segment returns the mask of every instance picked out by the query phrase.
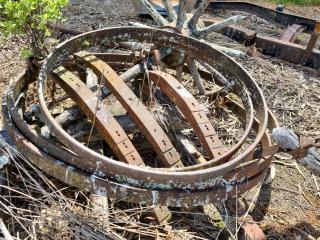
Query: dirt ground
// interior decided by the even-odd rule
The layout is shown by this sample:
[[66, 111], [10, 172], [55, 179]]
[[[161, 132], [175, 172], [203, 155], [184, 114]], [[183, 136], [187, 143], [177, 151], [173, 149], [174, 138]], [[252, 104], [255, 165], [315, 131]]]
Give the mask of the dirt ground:
[[[253, 47], [247, 48], [221, 35], [213, 34], [209, 39], [218, 44], [242, 50], [250, 56], [244, 60], [237, 59], [259, 84], [265, 95], [269, 107], [276, 116], [282, 125], [293, 129], [302, 135], [316, 137], [320, 137], [320, 71], [299, 65], [291, 64], [281, 60], [262, 55]], [[251, 213], [253, 217], [264, 230], [269, 239], [306, 239], [296, 229], [301, 229], [316, 238], [320, 236], [320, 197], [319, 192], [316, 188], [315, 179], [320, 186], [320, 176], [312, 176], [312, 173], [300, 165], [298, 170], [292, 158], [284, 154], [280, 154], [275, 157], [273, 164], [276, 168], [276, 178], [269, 184], [263, 184], [261, 193], [256, 202], [256, 206]], [[150, 25], [156, 25], [151, 19], [138, 18], [129, 0], [122, 1], [102, 0], [97, 1], [89, 0], [84, 0], [65, 8], [63, 25], [72, 28], [84, 31], [113, 26], [125, 26], [131, 21], [140, 22]], [[19, 58], [17, 46], [9, 45], [0, 56], [0, 95], [4, 92], [7, 86], [17, 75], [23, 71], [25, 63]], [[286, 7], [286, 11], [301, 15], [320, 19], [320, 7], [311, 6], [301, 7], [291, 5]], [[258, 21], [253, 23], [254, 27], [260, 31], [276, 34], [279, 30], [268, 24], [262, 26]], [[275, 4], [265, 3], [265, 0], [258, 3], [274, 8]], [[58, 35], [61, 40], [67, 37]]]

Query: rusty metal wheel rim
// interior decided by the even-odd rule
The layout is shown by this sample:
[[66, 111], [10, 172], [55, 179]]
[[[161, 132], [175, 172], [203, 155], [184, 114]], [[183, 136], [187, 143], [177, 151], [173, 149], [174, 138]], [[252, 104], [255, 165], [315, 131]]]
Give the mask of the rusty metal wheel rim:
[[[90, 166], [86, 166], [87, 161], [83, 161], [83, 159], [75, 155], [71, 152], [66, 150], [60, 146], [53, 143], [38, 136], [38, 135], [19, 114], [17, 108], [21, 103], [16, 101], [18, 97], [25, 86], [30, 83], [26, 82], [25, 77], [21, 76], [9, 86], [8, 92], [6, 95], [6, 105], [12, 119], [13, 124], [15, 124], [21, 133], [39, 148], [43, 150], [56, 158], [61, 159], [68, 165], [87, 172], [90, 174], [96, 174], [101, 177], [106, 177], [95, 169], [90, 169]], [[250, 164], [236, 168], [223, 177], [227, 179], [231, 179], [236, 176], [240, 179], [244, 177], [252, 177], [263, 169], [268, 165], [266, 164], [251, 165], [251, 168], [255, 165], [256, 170], [252, 173], [248, 170], [248, 166], [250, 169]], [[243, 119], [246, 111], [238, 104], [230, 100], [229, 105], [242, 115]], [[271, 146], [271, 140], [268, 134], [264, 133], [262, 140], [261, 140], [263, 147], [267, 147]], [[256, 132], [258, 128], [258, 122], [255, 118], [253, 128]], [[276, 122], [272, 122], [270, 126], [278, 126]], [[274, 119], [272, 116], [270, 119]]]
[[[258, 165], [255, 167], [260, 169], [257, 174], [241, 182], [236, 182], [228, 187], [219, 185], [210, 189], [201, 188], [193, 191], [191, 190], [180, 191], [165, 189], [145, 189], [115, 182], [112, 180], [104, 179], [94, 174], [91, 174], [64, 163], [64, 159], [56, 158], [60, 154], [50, 147], [44, 150], [39, 140], [39, 136], [35, 134], [30, 138], [24, 136], [30, 136], [31, 128], [23, 127], [26, 123], [21, 119], [17, 122], [13, 121], [12, 114], [15, 110], [13, 105], [15, 98], [13, 98], [14, 94], [14, 90], [18, 90], [25, 85], [24, 77], [20, 76], [17, 81], [11, 85], [8, 92], [2, 99], [2, 110], [5, 125], [9, 135], [17, 147], [17, 149], [35, 165], [50, 175], [70, 185], [101, 195], [107, 195], [113, 198], [121, 199], [144, 204], [164, 204], [170, 206], [201, 205], [214, 202], [219, 202], [247, 191], [261, 181], [264, 176], [267, 167], [271, 158], [265, 162], [262, 166]], [[65, 157], [72, 155], [68, 150]], [[270, 144], [270, 140], [266, 134], [266, 137]], [[246, 167], [243, 174], [247, 174]]]
[[[242, 162], [247, 154], [253, 151], [260, 141], [266, 129], [268, 118], [266, 103], [259, 88], [244, 69], [230, 58], [206, 44], [190, 38], [160, 30], [143, 28], [124, 27], [126, 28], [113, 28], [94, 31], [77, 36], [57, 46], [54, 52], [48, 56], [40, 72], [38, 84], [38, 94], [40, 102], [46, 121], [56, 136], [80, 156], [84, 154], [97, 161], [104, 162], [109, 170], [108, 175], [115, 177], [124, 177], [127, 183], [139, 186], [145, 184], [151, 188], [155, 188], [161, 186], [168, 189], [177, 188], [197, 189], [200, 186], [206, 186], [215, 182], [217, 177], [223, 176]], [[236, 157], [230, 161], [219, 166], [211, 167], [210, 162], [200, 165], [203, 169], [187, 172], [165, 172], [157, 169], [143, 168], [131, 166], [120, 162], [116, 162], [106, 157], [100, 155], [74, 141], [61, 127], [57, 125], [48, 110], [45, 102], [44, 95], [45, 86], [48, 72], [56, 65], [59, 65], [63, 59], [69, 54], [68, 50], [74, 52], [79, 49], [83, 40], [99, 39], [101, 41], [108, 41], [108, 36], [113, 40], [137, 39], [141, 40], [152, 37], [162, 41], [169, 46], [180, 46], [184, 44], [189, 47], [193, 47], [192, 51], [200, 51], [204, 49], [212, 55], [217, 61], [215, 65], [220, 72], [225, 73], [224, 65], [228, 64], [232, 66], [232, 71], [227, 73], [238, 80], [240, 73], [244, 75], [239, 80], [248, 90], [253, 97], [253, 102], [259, 117], [259, 130], [254, 142], [240, 157]], [[208, 56], [203, 59], [210, 63], [214, 61]]]

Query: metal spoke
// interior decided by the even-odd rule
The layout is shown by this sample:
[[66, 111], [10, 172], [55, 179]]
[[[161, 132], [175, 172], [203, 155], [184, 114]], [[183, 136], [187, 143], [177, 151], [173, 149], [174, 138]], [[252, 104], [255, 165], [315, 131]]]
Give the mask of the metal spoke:
[[154, 82], [170, 99], [173, 99], [174, 103], [184, 115], [186, 119], [194, 130], [199, 139], [207, 153], [209, 157], [214, 159], [222, 155], [224, 151], [222, 143], [218, 137], [216, 132], [203, 109], [199, 103], [184, 87], [179, 81], [172, 76], [168, 74], [162, 72], [156, 71], [149, 71], [149, 76], [150, 80]]
[[192, 31], [193, 34], [198, 35], [197, 25], [199, 20], [199, 19], [204, 12], [206, 8], [210, 2], [210, 0], [204, 0], [196, 10], [191, 18], [188, 22], [188, 25]]
[[221, 21], [208, 26], [200, 29], [199, 28], [198, 32], [200, 35], [204, 35], [209, 33], [212, 32], [216, 32], [222, 29], [223, 28], [228, 26], [239, 22], [247, 18], [247, 16], [236, 15]]
[[199, 91], [200, 96], [201, 95], [205, 94], [206, 91], [203, 83], [203, 79], [201, 78], [200, 74], [196, 65], [195, 59], [191, 58], [188, 62], [188, 67], [189, 65], [190, 72], [193, 78], [194, 82], [196, 85]]
[[177, 15], [172, 5], [172, 4], [171, 0], [162, 0], [164, 6], [168, 15], [168, 19], [171, 23], [171, 21], [175, 21], [177, 19]]
[[147, 10], [155, 21], [161, 26], [167, 25], [169, 22], [163, 17], [161, 15], [152, 5], [148, 0], [140, 0], [142, 4], [146, 7]]
[[177, 20], [176, 27], [179, 31], [183, 28], [187, 18], [186, 14], [187, 8], [187, 4], [188, 6], [187, 0], [180, 0], [179, 3], [179, 8]]
[[218, 80], [219, 83], [229, 89], [232, 87], [232, 83], [229, 82], [221, 73], [211, 66], [203, 61], [199, 60], [199, 63], [208, 70], [213, 77], [217, 80]]
[[127, 135], [119, 124], [111, 114], [102, 106], [103, 104], [99, 103], [98, 97], [76, 76], [72, 73], [67, 70], [63, 67], [59, 67], [53, 71], [52, 76], [74, 100], [78, 102], [81, 109], [87, 116], [87, 117], [91, 119], [101, 132], [102, 135], [111, 148], [121, 161], [136, 165], [142, 165], [143, 162], [139, 154], [134, 147], [129, 139]]

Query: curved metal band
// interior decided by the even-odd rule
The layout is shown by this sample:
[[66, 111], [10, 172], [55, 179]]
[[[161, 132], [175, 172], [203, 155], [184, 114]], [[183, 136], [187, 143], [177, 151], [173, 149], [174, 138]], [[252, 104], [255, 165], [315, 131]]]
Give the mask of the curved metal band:
[[[232, 197], [235, 193], [231, 189], [237, 188], [237, 195], [248, 190], [260, 181], [266, 169], [270, 164], [271, 158], [254, 161], [238, 168], [232, 171], [224, 178], [219, 179], [208, 188], [202, 187], [194, 191], [180, 189], [180, 191], [161, 189], [143, 189], [117, 183], [109, 179], [103, 179], [97, 176], [99, 173], [99, 169], [87, 173], [64, 163], [72, 158], [73, 154], [58, 146], [52, 147], [53, 143], [47, 142], [46, 152], [43, 151], [43, 140], [37, 134], [33, 133], [28, 124], [21, 119], [16, 126], [12, 121], [9, 113], [17, 112], [13, 104], [15, 101], [14, 96], [18, 96], [20, 91], [24, 88], [25, 80], [22, 75], [19, 79], [10, 86], [7, 96], [3, 98], [2, 107], [5, 124], [7, 130], [20, 151], [37, 166], [49, 174], [69, 184], [85, 190], [101, 194], [109, 194], [108, 196], [124, 199], [125, 197], [129, 201], [151, 204], [166, 204], [172, 206], [179, 206], [187, 204], [194, 205], [199, 205], [211, 202], [221, 201], [228, 197]], [[84, 158], [72, 163], [80, 166], [80, 163], [86, 162]], [[264, 142], [270, 142], [270, 140], [266, 134], [264, 138], [269, 139]], [[245, 116], [245, 112], [242, 107], [242, 116]], [[258, 126], [257, 120], [254, 126]], [[28, 136], [28, 140], [23, 136]], [[15, 115], [19, 118], [19, 114]], [[56, 158], [58, 156], [63, 158]], [[23, 129], [22, 133], [20, 129]]]
[[188, 122], [194, 130], [200, 141], [203, 145], [206, 151], [210, 158], [214, 158], [218, 157], [224, 153], [223, 145], [216, 132], [202, 108], [198, 102], [189, 91], [187, 91], [181, 83], [173, 76], [163, 72], [159, 71], [148, 71], [149, 79], [155, 83], [170, 99], [179, 109], [184, 115]]
[[[38, 91], [40, 103], [47, 122], [56, 136], [66, 145], [75, 151], [80, 156], [85, 156], [87, 160], [96, 161], [100, 161], [107, 167], [109, 176], [121, 178], [128, 184], [134, 184], [138, 186], [156, 186], [169, 189], [179, 188], [180, 189], [199, 189], [200, 186], [208, 187], [220, 177], [225, 175], [245, 160], [245, 157], [251, 153], [259, 143], [265, 132], [267, 125], [268, 117], [266, 104], [260, 89], [246, 71], [237, 63], [222, 53], [214, 49], [209, 45], [190, 38], [160, 30], [149, 28], [142, 28], [127, 27], [123, 28], [113, 28], [94, 31], [77, 36], [57, 46], [54, 52], [48, 56], [39, 74]], [[259, 120], [259, 130], [255, 140], [244, 152], [227, 162], [217, 166], [211, 161], [194, 167], [203, 169], [187, 172], [165, 172], [161, 170], [131, 166], [111, 159], [103, 156], [87, 148], [76, 141], [64, 131], [61, 127], [56, 124], [47, 107], [44, 97], [44, 92], [47, 78], [47, 74], [60, 64], [68, 55], [80, 50], [83, 42], [88, 41], [97, 44], [101, 44], [111, 41], [127, 41], [125, 40], [144, 41], [142, 40], [151, 41], [156, 40], [158, 45], [173, 47], [181, 47], [191, 52], [202, 60], [212, 65], [224, 75], [238, 83], [239, 87], [244, 86], [250, 92]], [[224, 154], [221, 159], [225, 158]]]
[[37, 147], [27, 139], [23, 135], [12, 121], [9, 114], [8, 107], [6, 103], [7, 100], [5, 96], [2, 100], [2, 109], [4, 124], [10, 137], [17, 147], [17, 150], [31, 162], [50, 175], [62, 181], [85, 190], [91, 192], [101, 195], [107, 195], [108, 197], [125, 200], [132, 202], [137, 202], [142, 204], [155, 205], [159, 204], [179, 207], [188, 205], [193, 206], [201, 205], [211, 203], [220, 202], [226, 199], [245, 192], [257, 184], [265, 176], [265, 171], [260, 172], [259, 174], [241, 183], [231, 184], [226, 187], [217, 187], [209, 190], [205, 189], [193, 191], [156, 190], [147, 190], [133, 187], [101, 178], [93, 174], [88, 174], [73, 167], [67, 165], [59, 159], [53, 157]]
[[96, 73], [97, 75], [102, 77], [113, 94], [127, 111], [128, 115], [132, 118], [154, 148], [158, 155], [163, 166], [168, 167], [184, 166], [181, 162], [179, 154], [174, 147], [166, 134], [148, 110], [144, 104], [126, 84], [116, 72], [106, 63], [87, 52], [78, 52], [73, 55], [84, 62], [87, 66], [92, 68]]
[[[16, 96], [19, 96], [21, 92], [30, 82], [25, 79], [24, 75], [17, 78], [9, 87], [7, 95], [7, 105], [13, 122], [22, 133], [33, 143], [39, 148], [43, 150], [52, 156], [59, 159], [63, 159], [63, 162], [70, 166], [75, 167], [78, 169], [86, 171], [90, 174], [95, 173], [99, 175], [100, 177], [104, 175], [101, 168], [97, 168], [90, 162], [85, 159], [80, 158], [76, 155], [71, 152], [66, 150], [58, 145], [40, 137], [38, 135], [28, 124], [28, 123], [19, 116], [18, 111], [15, 106]], [[270, 164], [266, 161], [257, 161], [259, 160], [247, 164], [244, 166], [239, 167], [228, 173], [224, 178], [227, 180], [231, 180], [231, 179], [239, 181], [244, 178], [249, 178], [257, 174], [267, 167]], [[246, 111], [239, 105], [235, 101], [230, 100], [229, 106], [235, 109], [239, 113], [241, 118], [244, 119], [246, 118]], [[269, 136], [266, 133], [262, 139], [262, 143], [264, 147], [267, 147], [271, 144]], [[257, 131], [258, 127], [258, 123], [255, 119], [253, 127]], [[250, 158], [245, 160], [251, 160]]]

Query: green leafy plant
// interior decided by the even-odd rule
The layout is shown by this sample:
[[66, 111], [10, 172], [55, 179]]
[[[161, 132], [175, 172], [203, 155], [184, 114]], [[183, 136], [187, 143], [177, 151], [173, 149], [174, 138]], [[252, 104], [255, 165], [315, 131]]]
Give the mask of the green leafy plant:
[[52, 22], [61, 19], [61, 10], [68, 2], [68, 0], [0, 0], [0, 30], [2, 39], [16, 42], [21, 46], [21, 56], [26, 57], [34, 56], [42, 58], [48, 54], [47, 41], [51, 33], [47, 25], [48, 22]]

